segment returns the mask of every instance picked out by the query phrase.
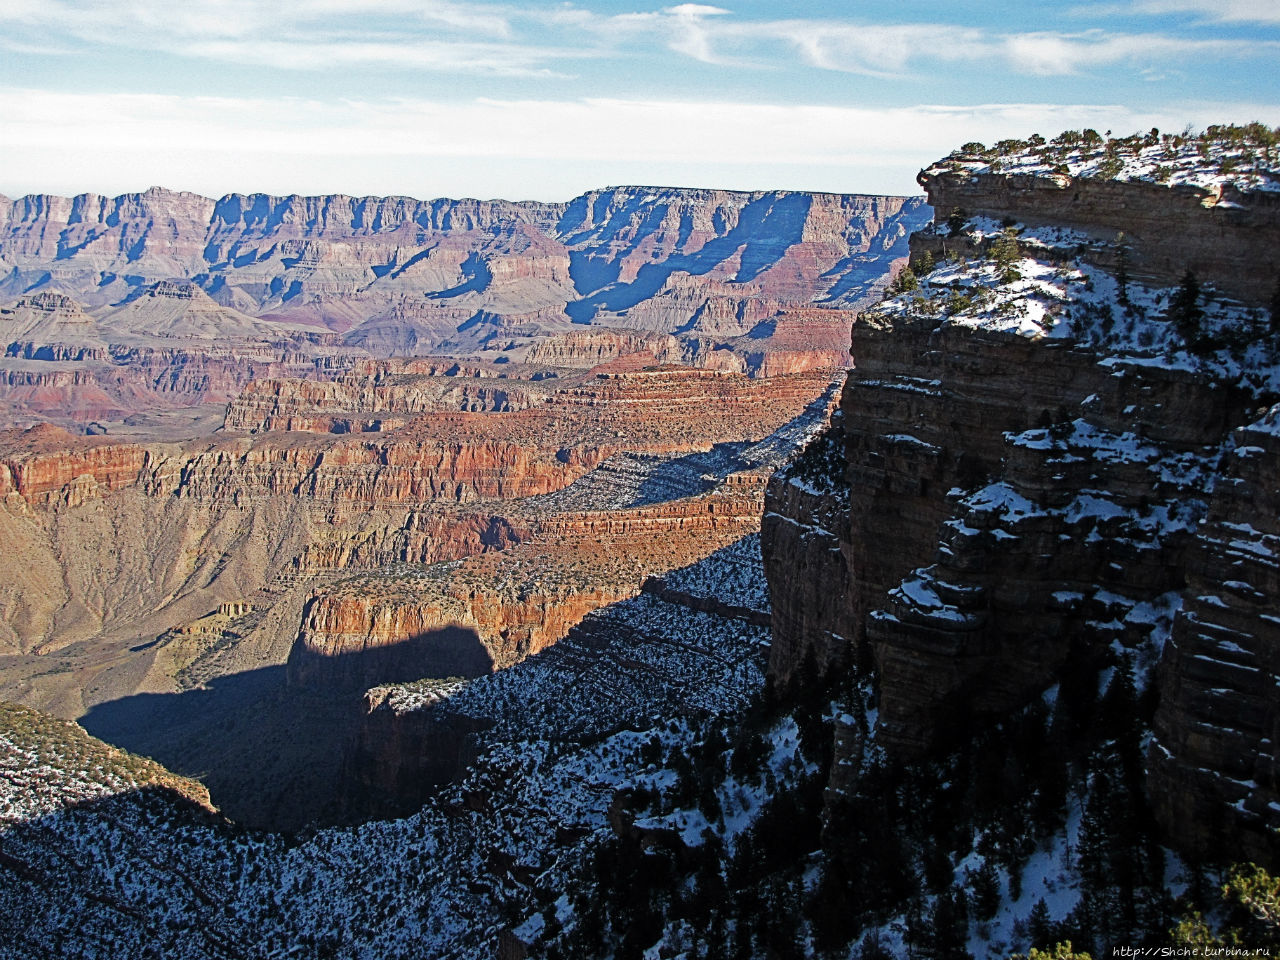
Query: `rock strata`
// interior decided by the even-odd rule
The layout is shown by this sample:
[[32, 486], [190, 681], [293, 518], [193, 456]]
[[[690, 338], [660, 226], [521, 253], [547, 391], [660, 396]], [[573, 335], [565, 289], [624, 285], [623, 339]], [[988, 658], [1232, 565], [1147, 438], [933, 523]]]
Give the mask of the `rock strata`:
[[[116, 198], [0, 197], [0, 259], [9, 271], [0, 283], [0, 335], [6, 358], [57, 363], [77, 377], [59, 388], [73, 395], [68, 422], [127, 418], [128, 413], [227, 400], [250, 379], [286, 375], [328, 380], [361, 357], [445, 355], [577, 371], [607, 362], [681, 363], [764, 376], [843, 366], [842, 348], [832, 349], [832, 330], [850, 322], [842, 310], [872, 302], [906, 252], [906, 237], [927, 215], [918, 198], [618, 187], [589, 193], [566, 204], [231, 194], [217, 201], [157, 189]], [[230, 415], [236, 427], [348, 430], [386, 429], [383, 421], [336, 410], [310, 420], [265, 410], [266, 395]], [[58, 416], [59, 405], [0, 382], [0, 416], [12, 404], [11, 424]], [[520, 402], [486, 386], [457, 401], [469, 409], [500, 409]], [[210, 366], [205, 385], [183, 368], [186, 363]]]
[[[1266, 303], [1275, 290], [1271, 277], [1280, 240], [1280, 193], [1240, 190], [1231, 186], [1178, 186], [1066, 176], [977, 173], [940, 165], [922, 171], [918, 179], [943, 221], [956, 209], [998, 220], [1009, 218], [1031, 225], [1046, 225], [1076, 231], [1086, 248], [1086, 258], [1113, 269], [1118, 255], [1114, 242], [1118, 234], [1127, 238], [1127, 269], [1134, 278], [1160, 285], [1176, 285], [1188, 269], [1224, 294], [1258, 305]], [[921, 237], [919, 243], [941, 246], [946, 231], [938, 228], [932, 236]]]
[[[1223, 202], [1209, 188], [978, 173], [945, 163], [921, 174], [940, 222], [911, 244], [918, 253], [943, 253], [948, 209], [963, 205], [970, 219], [969, 262], [947, 263], [853, 325], [851, 369], [835, 426], [769, 484], [762, 544], [774, 607], [770, 680], [786, 688], [860, 661], [872, 664], [879, 692], [875, 739], [898, 757], [926, 756], [978, 721], [1004, 716], [1048, 692], [1068, 671], [1092, 673], [1129, 658], [1160, 698], [1149, 760], [1149, 788], [1161, 823], [1180, 850], [1212, 858], [1224, 838], [1259, 861], [1275, 862], [1277, 825], [1274, 686], [1275, 598], [1274, 410], [1258, 420], [1256, 392], [1274, 392], [1274, 346], [1247, 307], [1208, 302], [1206, 333], [1168, 322], [1172, 292], [1138, 283], [1177, 284], [1188, 265], [1236, 299], [1257, 302], [1264, 292], [1240, 269], [1277, 228], [1271, 193]], [[1014, 270], [996, 260], [988, 223], [1007, 220], [1021, 249]], [[1115, 232], [1124, 230], [1131, 273], [1122, 287], [1095, 265], [1116, 263]]]

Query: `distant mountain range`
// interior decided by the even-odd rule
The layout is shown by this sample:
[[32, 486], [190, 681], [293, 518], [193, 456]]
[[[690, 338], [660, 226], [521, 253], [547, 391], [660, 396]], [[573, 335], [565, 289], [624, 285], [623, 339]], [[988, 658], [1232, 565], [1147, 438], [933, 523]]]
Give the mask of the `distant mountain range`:
[[797, 306], [856, 307], [873, 298], [892, 261], [905, 255], [907, 235], [929, 215], [922, 199], [880, 196], [620, 187], [589, 192], [567, 203], [248, 195], [232, 194], [218, 200], [160, 188], [108, 198], [95, 195], [0, 197], [0, 302], [51, 289], [69, 296], [97, 317], [132, 303], [158, 281], [189, 280], [217, 304], [236, 314], [345, 334], [346, 343], [377, 353], [475, 350], [499, 340], [521, 341], [587, 324], [641, 329], [689, 338], [739, 336], [783, 309]]

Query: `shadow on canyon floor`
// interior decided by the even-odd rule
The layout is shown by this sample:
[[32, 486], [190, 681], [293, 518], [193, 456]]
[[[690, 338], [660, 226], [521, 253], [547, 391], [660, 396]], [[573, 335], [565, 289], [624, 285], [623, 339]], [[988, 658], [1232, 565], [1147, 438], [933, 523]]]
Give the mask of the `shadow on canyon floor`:
[[344, 776], [344, 758], [364, 715], [363, 692], [376, 684], [431, 677], [480, 676], [492, 670], [492, 660], [474, 629], [453, 626], [413, 636], [398, 644], [328, 657], [295, 648], [288, 667], [281, 665], [217, 677], [199, 688], [176, 693], [140, 693], [95, 705], [78, 721], [92, 735], [135, 753], [151, 757], [174, 772], [202, 780], [221, 813], [247, 827], [292, 831], [311, 825], [344, 821], [351, 802]]
[[229, 818], [248, 827], [294, 831], [314, 821], [327, 821], [335, 816], [343, 745], [360, 716], [360, 694], [330, 695], [286, 688], [284, 666], [275, 666], [216, 678], [202, 688], [169, 694], [137, 694], [94, 706], [79, 722], [89, 733], [114, 745], [152, 758], [177, 773], [204, 781], [216, 806]]

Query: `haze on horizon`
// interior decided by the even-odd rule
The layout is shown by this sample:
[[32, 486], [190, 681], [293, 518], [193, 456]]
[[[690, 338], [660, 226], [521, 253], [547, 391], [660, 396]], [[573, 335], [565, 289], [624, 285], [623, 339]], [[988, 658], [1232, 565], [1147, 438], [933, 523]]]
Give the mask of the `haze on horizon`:
[[794, 0], [783, 16], [763, 1], [662, 6], [638, 0], [529, 0], [525, 3], [390, 0], [213, 0], [191, 7], [154, 0], [0, 0], [0, 145], [0, 193], [121, 193], [158, 185], [217, 197], [230, 191], [564, 200], [598, 186], [621, 184], [916, 194], [915, 170], [967, 140], [993, 140], [1084, 126], [1122, 133], [1255, 120], [1280, 125], [1280, 3], [1243, 0], [1121, 0], [1075, 4], [1036, 0], [1015, 4]]

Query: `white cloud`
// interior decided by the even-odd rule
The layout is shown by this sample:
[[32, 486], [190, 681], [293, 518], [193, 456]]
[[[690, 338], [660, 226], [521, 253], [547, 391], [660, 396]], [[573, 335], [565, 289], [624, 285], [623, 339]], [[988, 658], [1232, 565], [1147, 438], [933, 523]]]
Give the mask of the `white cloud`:
[[686, 3], [664, 8], [663, 12], [682, 17], [696, 18], [700, 17], [728, 15], [732, 12], [726, 9], [713, 6], [693, 3]]
[[1136, 12], [1152, 15], [1166, 15], [1172, 13], [1187, 13], [1200, 15], [1210, 20], [1229, 22], [1280, 23], [1280, 5], [1273, 0], [1137, 0], [1132, 7]]
[[[876, 23], [837, 18], [749, 19], [708, 3], [685, 3], [632, 13], [609, 15], [567, 4], [549, 8], [451, 0], [298, 0], [288, 5], [257, 0], [205, 0], [197, 5], [156, 0], [6, 0], [0, 7], [0, 20], [16, 30], [5, 43], [57, 47], [59, 39], [74, 38], [82, 44], [172, 52], [224, 62], [321, 69], [336, 61], [348, 65], [385, 63], [412, 70], [452, 70], [499, 75], [563, 75], [566, 66], [587, 57], [638, 57], [659, 45], [697, 61], [729, 67], [786, 68], [795, 58], [821, 69], [877, 76], [898, 76], [953, 62], [1038, 76], [1065, 75], [1124, 62], [1143, 68], [1205, 56], [1238, 58], [1276, 55], [1277, 43], [1258, 40], [1184, 38], [1156, 32], [1133, 34], [1100, 31], [1003, 33], [983, 27], [938, 23]], [[1255, 7], [1235, 0], [1133, 0], [1134, 9], [1147, 12], [1193, 11], [1218, 19], [1280, 20], [1275, 2]]]
[[1114, 105], [1006, 104], [888, 108], [598, 99], [437, 101], [433, 100], [323, 101], [64, 93], [0, 88], [0, 127], [7, 131], [3, 187], [11, 191], [120, 192], [158, 184], [215, 195], [233, 191], [399, 193], [425, 197], [448, 195], [565, 198], [587, 188], [626, 181], [711, 186], [803, 187], [848, 192], [913, 192], [914, 171], [960, 144], [1086, 126], [1127, 131], [1159, 126], [1170, 130], [1239, 116], [1280, 123], [1277, 108], [1215, 104], [1175, 113], [1137, 111]]
[[[633, 44], [652, 37], [675, 51], [705, 63], [774, 69], [788, 52], [798, 53], [807, 64], [823, 69], [875, 76], [903, 75], [931, 63], [970, 63], [986, 69], [999, 65], [1014, 72], [1038, 76], [1071, 75], [1088, 68], [1128, 63], [1174, 62], [1197, 56], [1242, 57], [1274, 55], [1280, 47], [1276, 42], [1184, 38], [1156, 33], [1127, 34], [1101, 31], [1000, 33], [989, 29], [942, 23], [863, 23], [829, 19], [745, 20], [727, 16], [727, 10], [690, 3], [657, 12], [604, 16], [570, 6], [548, 14], [548, 21], [586, 32], [609, 44]], [[1192, 3], [1198, 0], [1140, 0], [1149, 3]]]
[[[1239, 41], [1225, 40], [1189, 40], [1157, 34], [1110, 34], [1095, 30], [1077, 34], [1036, 33], [1004, 37], [1004, 55], [1020, 72], [1048, 76], [1072, 74], [1088, 68], [1124, 62], [1138, 63], [1190, 61], [1198, 57], [1229, 57], [1241, 53]], [[1258, 47], [1277, 49], [1276, 43], [1259, 43]]]
[[842, 24], [805, 20], [787, 20], [744, 28], [759, 40], [775, 36], [793, 45], [810, 65], [826, 69], [880, 76], [898, 74], [907, 70], [912, 60], [927, 59], [954, 61], [990, 57], [995, 49], [989, 34], [975, 29], [928, 24], [851, 26]]
[[291, 70], [323, 70], [328, 68], [371, 65], [459, 73], [482, 73], [500, 76], [552, 76], [557, 74], [542, 63], [574, 57], [575, 52], [507, 45], [456, 41], [446, 42], [421, 39], [411, 42], [382, 39], [346, 40], [338, 42], [256, 40], [220, 40], [193, 42], [180, 45], [179, 49], [188, 55], [220, 61], [262, 65]]

